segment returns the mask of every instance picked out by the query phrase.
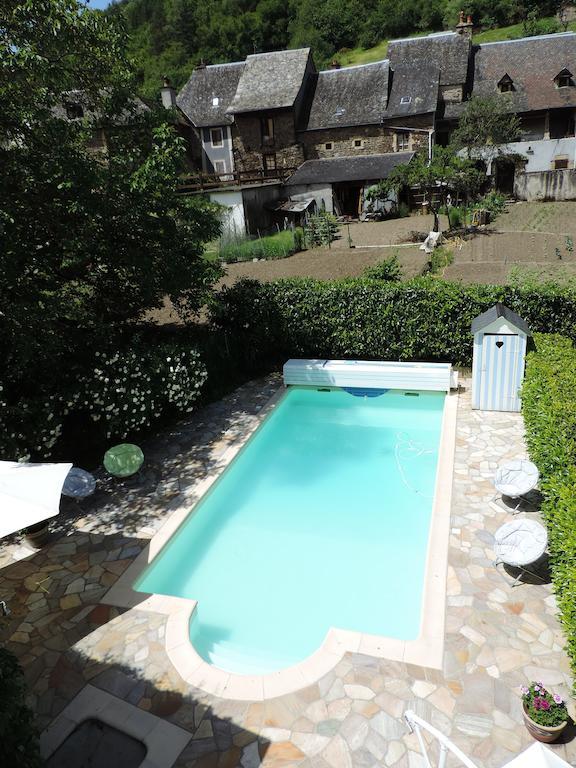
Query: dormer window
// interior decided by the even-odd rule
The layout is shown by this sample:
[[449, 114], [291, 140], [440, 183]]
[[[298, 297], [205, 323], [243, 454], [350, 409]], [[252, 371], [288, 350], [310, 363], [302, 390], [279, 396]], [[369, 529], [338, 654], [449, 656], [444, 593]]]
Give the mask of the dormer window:
[[83, 118], [84, 112], [82, 105], [76, 102], [65, 102], [64, 106], [66, 111], [67, 116], [70, 120]]
[[400, 100], [400, 104], [403, 105], [405, 105], [410, 104], [412, 99], [411, 96], [402, 96]]
[[212, 106], [214, 107], [218, 107], [219, 105], [219, 97], [213, 97], [212, 100]]
[[559, 72], [554, 79], [555, 84], [557, 88], [569, 87], [574, 85], [573, 77], [571, 72], [565, 68]]
[[500, 80], [497, 85], [498, 85], [498, 90], [502, 93], [513, 92], [515, 89], [513, 81], [511, 77], [506, 73]]

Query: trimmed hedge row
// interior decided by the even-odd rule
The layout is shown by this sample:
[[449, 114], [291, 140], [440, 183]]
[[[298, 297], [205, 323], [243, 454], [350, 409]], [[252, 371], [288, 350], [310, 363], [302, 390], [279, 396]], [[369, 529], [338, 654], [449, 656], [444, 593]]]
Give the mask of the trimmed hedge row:
[[503, 302], [523, 317], [534, 331], [554, 331], [576, 339], [576, 291], [547, 286], [526, 288], [452, 283], [432, 278], [420, 278], [402, 283], [392, 283], [374, 279], [361, 278], [330, 282], [307, 279], [293, 279], [267, 283], [244, 279], [221, 292], [212, 310], [212, 320], [217, 327], [227, 332], [244, 351], [246, 362], [276, 361], [290, 357], [318, 357], [402, 360], [448, 361], [465, 366], [471, 365], [472, 347], [471, 323], [473, 318], [497, 302]]
[[567, 641], [567, 647], [573, 671], [576, 676], [576, 375], [576, 350], [571, 340], [555, 334], [547, 335], [535, 335], [535, 350], [528, 353], [525, 380], [522, 391], [522, 407], [530, 456], [541, 472], [541, 488], [544, 498], [541, 510], [549, 532], [549, 548], [554, 588]]

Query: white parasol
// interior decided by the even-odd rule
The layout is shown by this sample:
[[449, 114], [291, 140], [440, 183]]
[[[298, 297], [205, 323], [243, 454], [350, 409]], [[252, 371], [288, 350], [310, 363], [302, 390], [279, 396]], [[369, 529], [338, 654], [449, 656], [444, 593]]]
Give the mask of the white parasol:
[[45, 520], [58, 514], [62, 487], [72, 465], [67, 463], [35, 464], [0, 461], [0, 538]]
[[570, 764], [563, 760], [561, 757], [539, 743], [535, 743], [511, 761], [505, 764], [504, 768], [570, 768]]

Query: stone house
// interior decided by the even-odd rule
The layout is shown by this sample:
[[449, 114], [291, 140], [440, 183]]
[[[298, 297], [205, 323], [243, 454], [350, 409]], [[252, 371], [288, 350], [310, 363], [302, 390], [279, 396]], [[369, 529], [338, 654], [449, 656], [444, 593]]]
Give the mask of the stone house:
[[[234, 192], [237, 211], [244, 205], [245, 187], [258, 187], [268, 210], [276, 202], [296, 193], [339, 213], [357, 215], [363, 210], [366, 188], [400, 160], [407, 163], [416, 151], [432, 152], [434, 142], [446, 146], [469, 97], [499, 94], [510, 110], [521, 116], [522, 137], [487, 164], [498, 189], [521, 198], [576, 198], [575, 82], [576, 34], [564, 33], [482, 45], [472, 45], [472, 20], [461, 15], [455, 31], [390, 41], [387, 60], [358, 66], [317, 71], [308, 48], [249, 55], [245, 62], [197, 67], [178, 96], [162, 93], [165, 104], [176, 105], [189, 125], [197, 167], [212, 177], [199, 186], [222, 199]], [[265, 227], [271, 218], [264, 213], [258, 229]], [[297, 184], [282, 185], [296, 173]], [[358, 158], [373, 158], [373, 162], [352, 162]], [[251, 210], [259, 208], [252, 199]]]
[[52, 109], [53, 115], [60, 119], [72, 122], [84, 122], [90, 130], [90, 137], [87, 144], [89, 150], [102, 157], [106, 156], [114, 137], [117, 133], [131, 128], [140, 116], [150, 111], [148, 106], [137, 96], [131, 96], [122, 112], [115, 115], [113, 120], [101, 113], [101, 107], [95, 103], [95, 99], [87, 91], [75, 89], [62, 93], [61, 102]]
[[[496, 188], [522, 199], [576, 199], [576, 136], [575, 132], [576, 98], [576, 33], [562, 33], [476, 46], [473, 51], [473, 78], [471, 93], [477, 97], [495, 94], [505, 102], [507, 110], [516, 114], [520, 117], [521, 133], [518, 141], [508, 145], [503, 155], [489, 161], [489, 172], [494, 176]], [[516, 162], [505, 156], [516, 156]]]

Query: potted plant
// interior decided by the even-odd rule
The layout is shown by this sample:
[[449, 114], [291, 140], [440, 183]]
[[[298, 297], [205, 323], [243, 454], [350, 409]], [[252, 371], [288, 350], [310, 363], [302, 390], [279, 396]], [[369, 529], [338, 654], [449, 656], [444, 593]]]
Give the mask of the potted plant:
[[533, 682], [527, 687], [523, 685], [521, 689], [523, 705], [524, 722], [530, 734], [539, 742], [551, 743], [557, 740], [568, 724], [568, 714], [566, 706], [561, 696], [548, 692], [542, 683]]
[[33, 548], [38, 548], [44, 545], [47, 541], [49, 537], [49, 524], [47, 520], [32, 525], [24, 529], [25, 539]]

